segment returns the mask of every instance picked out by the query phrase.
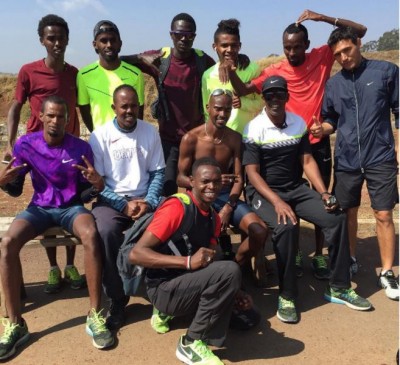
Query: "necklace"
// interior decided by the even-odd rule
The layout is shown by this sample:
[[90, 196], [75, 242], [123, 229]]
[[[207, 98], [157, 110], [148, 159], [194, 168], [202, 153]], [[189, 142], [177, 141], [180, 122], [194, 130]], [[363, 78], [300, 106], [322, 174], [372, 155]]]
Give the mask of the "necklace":
[[213, 143], [216, 145], [218, 145], [222, 143], [225, 133], [225, 128], [227, 127], [224, 127], [223, 133], [221, 137], [222, 138], [214, 138], [208, 134], [207, 129], [207, 123], [203, 124], [205, 125], [205, 133], [207, 137], [209, 137], [213, 139]]

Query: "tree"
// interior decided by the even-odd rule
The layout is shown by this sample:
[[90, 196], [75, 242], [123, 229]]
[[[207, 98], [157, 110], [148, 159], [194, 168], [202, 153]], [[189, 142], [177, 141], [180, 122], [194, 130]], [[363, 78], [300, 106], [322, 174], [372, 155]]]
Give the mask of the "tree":
[[379, 42], [375, 40], [367, 42], [363, 46], [362, 44], [361, 51], [364, 52], [373, 52], [377, 50], [378, 43]]
[[399, 28], [386, 32], [379, 38], [378, 42], [377, 51], [398, 50], [399, 48]]

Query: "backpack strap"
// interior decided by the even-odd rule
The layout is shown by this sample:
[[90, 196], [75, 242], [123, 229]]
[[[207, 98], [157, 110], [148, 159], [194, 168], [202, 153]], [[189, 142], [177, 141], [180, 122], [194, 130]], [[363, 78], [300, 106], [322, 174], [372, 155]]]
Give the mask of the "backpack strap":
[[[181, 256], [181, 254], [174, 244], [174, 242], [178, 240], [183, 239], [187, 247], [189, 255], [192, 255], [192, 245], [188, 236], [187, 235], [196, 219], [197, 210], [195, 205], [189, 195], [185, 193], [177, 193], [167, 198], [167, 199], [174, 198], [178, 198], [182, 205], [184, 209], [184, 215], [178, 230], [171, 236], [167, 244], [173, 253], [177, 256]], [[216, 224], [216, 214], [217, 214], [213, 208], [211, 208], [212, 232], [216, 231], [215, 230]]]

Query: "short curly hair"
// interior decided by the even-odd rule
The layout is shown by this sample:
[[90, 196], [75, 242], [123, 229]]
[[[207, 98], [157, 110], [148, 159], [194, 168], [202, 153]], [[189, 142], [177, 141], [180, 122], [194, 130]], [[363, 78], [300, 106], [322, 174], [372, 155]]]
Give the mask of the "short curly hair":
[[304, 36], [303, 38], [304, 42], [307, 42], [308, 40], [308, 31], [306, 27], [302, 24], [299, 24], [293, 23], [286, 27], [286, 28], [283, 33], [283, 37], [285, 33], [292, 34], [297, 34], [303, 32]]
[[41, 38], [44, 36], [44, 28], [48, 26], [59, 26], [65, 29], [67, 37], [68, 39], [69, 35], [69, 30], [67, 22], [62, 18], [56, 15], [52, 14], [49, 14], [45, 16], [39, 21], [38, 28], [38, 33]]
[[184, 21], [190, 23], [193, 27], [193, 31], [196, 31], [196, 23], [193, 17], [190, 15], [186, 13], [179, 13], [172, 19], [171, 24], [171, 31], [173, 27], [173, 26], [176, 21]]

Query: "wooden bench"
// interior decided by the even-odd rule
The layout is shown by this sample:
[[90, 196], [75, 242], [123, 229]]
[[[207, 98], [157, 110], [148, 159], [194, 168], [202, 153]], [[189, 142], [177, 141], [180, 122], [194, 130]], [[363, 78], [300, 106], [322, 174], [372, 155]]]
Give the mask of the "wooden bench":
[[[28, 242], [28, 244], [36, 242], [40, 244], [44, 247], [48, 247], [69, 246], [81, 244], [81, 241], [69, 232], [58, 226], [55, 226], [48, 229], [43, 233], [39, 235], [32, 240]], [[14, 217], [0, 217], [0, 243], [3, 236], [7, 231], [11, 223], [14, 219]], [[6, 312], [4, 300], [4, 296], [2, 292], [2, 287], [0, 284], [0, 304], [2, 309], [4, 313]], [[24, 286], [24, 283], [21, 284]]]

